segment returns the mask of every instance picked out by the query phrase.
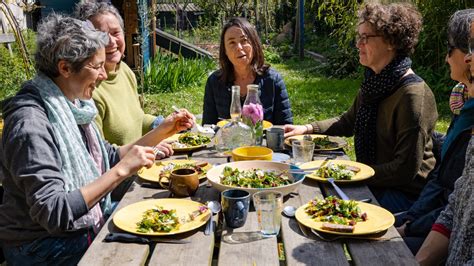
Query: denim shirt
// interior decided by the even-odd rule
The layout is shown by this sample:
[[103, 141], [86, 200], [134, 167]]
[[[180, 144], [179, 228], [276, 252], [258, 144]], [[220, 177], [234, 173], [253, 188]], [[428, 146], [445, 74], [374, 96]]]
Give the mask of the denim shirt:
[[[281, 76], [276, 70], [270, 68], [262, 75], [257, 75], [254, 84], [259, 84], [259, 96], [263, 106], [264, 112], [264, 119], [276, 125], [293, 124], [293, 118], [289, 99], [285, 84]], [[232, 83], [223, 83], [220, 79], [220, 70], [217, 70], [208, 77], [205, 90], [203, 110], [203, 124], [216, 124], [220, 118], [230, 118], [230, 106], [232, 98], [231, 89]]]

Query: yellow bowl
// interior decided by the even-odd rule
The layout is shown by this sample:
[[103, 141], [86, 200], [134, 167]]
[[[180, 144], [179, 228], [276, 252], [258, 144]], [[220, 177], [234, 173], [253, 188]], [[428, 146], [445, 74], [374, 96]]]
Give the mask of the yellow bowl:
[[232, 157], [234, 161], [260, 160], [262, 160], [271, 161], [272, 159], [273, 151], [270, 149], [266, 147], [256, 146], [248, 146], [244, 147], [240, 147], [233, 150], [232, 151]]

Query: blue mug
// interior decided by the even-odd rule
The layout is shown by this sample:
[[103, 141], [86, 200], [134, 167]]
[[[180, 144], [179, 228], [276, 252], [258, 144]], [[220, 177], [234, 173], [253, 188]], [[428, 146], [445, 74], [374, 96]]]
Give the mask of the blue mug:
[[221, 195], [221, 200], [222, 210], [225, 220], [227, 226], [231, 228], [235, 228], [242, 227], [245, 223], [249, 209], [250, 201], [250, 193], [246, 191], [237, 189], [230, 189], [222, 192]]

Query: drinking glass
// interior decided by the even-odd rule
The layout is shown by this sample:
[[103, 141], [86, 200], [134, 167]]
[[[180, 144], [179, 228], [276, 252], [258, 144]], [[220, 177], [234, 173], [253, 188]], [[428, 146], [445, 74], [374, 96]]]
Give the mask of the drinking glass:
[[281, 216], [283, 201], [283, 194], [279, 192], [275, 191], [261, 191], [253, 194], [253, 202], [257, 213], [258, 221], [258, 226], [261, 233], [266, 236], [277, 235], [280, 229], [281, 223]]
[[292, 142], [292, 147], [293, 157], [294, 163], [298, 164], [299, 163], [303, 163], [307, 162], [312, 161], [313, 157], [314, 149], [315, 145], [313, 141], [303, 140], [296, 140]]

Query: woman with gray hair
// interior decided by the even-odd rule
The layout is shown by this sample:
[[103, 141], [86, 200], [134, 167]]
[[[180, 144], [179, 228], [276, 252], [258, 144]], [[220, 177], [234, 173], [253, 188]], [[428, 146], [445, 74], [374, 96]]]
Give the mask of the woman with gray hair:
[[176, 132], [191, 127], [193, 123], [192, 115], [184, 111], [171, 115], [157, 128], [133, 144], [115, 147], [102, 139], [93, 120], [97, 112], [91, 97], [97, 83], [107, 78], [104, 66], [106, 56], [104, 47], [110, 42], [107, 34], [95, 30], [90, 23], [52, 13], [38, 27], [36, 59], [37, 74], [34, 79], [26, 82], [18, 93], [3, 106], [5, 123], [1, 146], [1, 165], [4, 175], [2, 180], [4, 191], [3, 203], [0, 207], [0, 240], [8, 265], [74, 265], [78, 262], [112, 210], [109, 193], [126, 178], [144, 166], [149, 167], [154, 163], [155, 155], [152, 146]]
[[[106, 56], [105, 67], [108, 77], [99, 84], [93, 96], [93, 98], [98, 109], [98, 114], [95, 120], [105, 139], [114, 144], [121, 145], [135, 141], [155, 127], [163, 120], [162, 116], [155, 117], [149, 114], [145, 114], [141, 107], [137, 87], [137, 81], [134, 73], [123, 60], [125, 50], [124, 27], [123, 20], [118, 11], [115, 7], [107, 3], [85, 2], [77, 4], [75, 12], [76, 17], [83, 20], [90, 20], [95, 27], [99, 30], [105, 32], [109, 35], [110, 39], [109, 43], [105, 46]], [[171, 155], [173, 152], [171, 147], [168, 143], [164, 142], [158, 146], [163, 153], [159, 158]]]
[[[444, 142], [441, 148], [441, 158], [436, 167], [428, 177], [429, 181], [411, 208], [396, 223], [397, 229], [411, 251], [415, 255], [441, 212], [448, 203], [448, 197], [452, 193], [456, 180], [462, 175], [465, 163], [466, 151], [471, 135], [471, 130], [474, 126], [474, 87], [468, 63], [463, 59], [469, 52], [469, 37], [472, 30], [471, 25], [474, 18], [474, 9], [456, 11], [451, 17], [448, 24], [448, 46], [446, 60], [450, 67], [450, 75], [453, 80], [460, 82], [456, 87], [450, 98], [450, 105], [454, 114]], [[462, 87], [460, 91], [455, 89]], [[454, 103], [455, 98], [458, 102]]]

